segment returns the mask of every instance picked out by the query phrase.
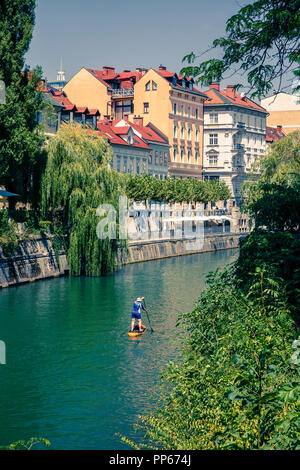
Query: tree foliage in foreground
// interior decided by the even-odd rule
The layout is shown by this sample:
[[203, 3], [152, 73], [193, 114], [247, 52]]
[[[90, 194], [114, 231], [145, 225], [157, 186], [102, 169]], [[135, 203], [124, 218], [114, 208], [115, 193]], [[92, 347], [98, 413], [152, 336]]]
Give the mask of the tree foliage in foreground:
[[[214, 80], [220, 81], [226, 72], [232, 71], [246, 73], [250, 89], [255, 91], [251, 95], [260, 97], [266, 94], [272, 89], [274, 80], [279, 79], [278, 89], [280, 90], [284, 74], [291, 70], [299, 77], [300, 49], [300, 0], [258, 0], [243, 7], [226, 22], [226, 36], [214, 40], [212, 49], [221, 48], [221, 59], [213, 58], [196, 65], [189, 65], [180, 72], [197, 77], [201, 84], [208, 85]], [[198, 57], [192, 52], [184, 57], [183, 61], [194, 64]]]
[[149, 175], [131, 175], [126, 177], [126, 191], [128, 198], [137, 201], [153, 200], [159, 202], [215, 202], [229, 199], [231, 195], [226, 183], [215, 180], [211, 181], [203, 181], [195, 179], [168, 178], [167, 180], [156, 179]]
[[42, 183], [42, 209], [44, 217], [51, 221], [54, 226], [54, 233], [67, 234], [68, 256], [69, 266], [71, 274], [99, 275], [115, 269], [116, 240], [105, 239], [99, 240], [96, 233], [96, 227], [101, 218], [95, 214], [99, 204], [110, 203], [118, 210], [119, 196], [125, 194], [124, 180], [119, 178], [118, 174], [110, 169], [109, 164], [112, 157], [111, 149], [106, 140], [99, 137], [96, 132], [84, 129], [76, 124], [62, 127], [48, 145], [48, 160]]
[[[6, 99], [5, 104], [0, 105], [0, 184], [4, 184], [8, 190], [20, 194], [23, 200], [35, 203], [39, 195], [41, 167], [43, 163], [41, 148], [43, 141], [43, 134], [37, 122], [37, 112], [44, 108], [43, 96], [39, 88], [42, 73], [40, 67], [31, 72], [24, 65], [24, 57], [30, 46], [35, 19], [35, 0], [2, 0], [0, 4], [0, 80], [4, 81], [6, 88]], [[14, 199], [10, 197], [10, 206], [14, 205]]]
[[265, 264], [271, 266], [276, 275], [284, 279], [286, 283], [287, 293], [293, 317], [296, 323], [300, 325], [300, 177], [300, 132], [295, 132], [273, 144], [269, 152], [261, 161], [259, 167], [261, 174], [260, 179], [254, 178], [246, 183], [243, 189], [244, 204], [242, 209], [248, 212], [255, 222], [255, 228], [246, 239], [242, 241], [237, 266], [237, 275], [246, 288], [250, 281], [249, 273], [253, 272], [256, 267]]
[[181, 325], [189, 334], [184, 346], [182, 363], [178, 364], [170, 363], [164, 377], [171, 388], [164, 395], [159, 408], [149, 415], [142, 418], [142, 426], [146, 434], [146, 446], [174, 450], [221, 449], [296, 449], [299, 445], [298, 434], [300, 422], [299, 409], [299, 365], [293, 363], [293, 344], [296, 334], [285, 297], [284, 283], [269, 274], [267, 268], [258, 268], [252, 277], [252, 283], [247, 294], [236, 288], [235, 278], [230, 271], [218, 272], [209, 278], [209, 288], [203, 292], [193, 311], [182, 316]]
[[273, 145], [269, 153], [261, 162], [261, 177], [257, 179], [257, 172], [245, 186], [244, 195], [244, 206], [257, 223], [255, 229], [243, 240], [237, 262], [230, 269], [210, 275], [208, 282], [209, 286], [201, 295], [192, 312], [181, 316], [180, 326], [188, 333], [183, 345], [183, 361], [177, 365], [171, 362], [165, 374], [165, 388], [159, 408], [147, 416], [143, 416], [141, 425], [145, 432], [145, 444], [140, 446], [123, 437], [124, 442], [138, 448], [146, 446], [158, 448], [179, 450], [206, 449], [300, 449], [299, 433], [300, 425], [300, 340], [299, 336], [300, 288], [300, 244], [299, 137], [295, 134]]

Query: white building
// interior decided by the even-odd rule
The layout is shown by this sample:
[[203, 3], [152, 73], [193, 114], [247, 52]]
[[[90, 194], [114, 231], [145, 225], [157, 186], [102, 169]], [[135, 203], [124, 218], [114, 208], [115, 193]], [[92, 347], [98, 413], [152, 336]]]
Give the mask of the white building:
[[225, 181], [232, 193], [233, 201], [233, 206], [238, 205], [241, 186], [246, 179], [254, 161], [264, 154], [266, 145], [266, 110], [242, 94], [237, 94], [233, 86], [229, 85], [226, 90], [220, 90], [220, 83], [213, 83], [205, 93], [209, 98], [204, 105], [204, 140], [203, 173], [204, 179], [217, 179]]

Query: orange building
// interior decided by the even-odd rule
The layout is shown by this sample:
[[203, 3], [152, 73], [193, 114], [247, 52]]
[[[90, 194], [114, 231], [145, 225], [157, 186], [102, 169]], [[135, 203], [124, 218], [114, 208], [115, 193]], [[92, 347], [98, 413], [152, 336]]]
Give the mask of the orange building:
[[102, 118], [108, 116], [114, 119], [121, 119], [127, 116], [132, 116], [133, 112], [134, 84], [146, 73], [146, 69], [138, 68], [133, 72], [126, 70], [118, 74], [113, 67], [105, 67], [101, 70], [83, 67], [78, 73], [76, 73], [66, 85], [63, 90], [72, 102], [78, 106], [99, 109]]
[[146, 72], [134, 86], [134, 115], [143, 117], [146, 124], [150, 122], [162, 131], [169, 138], [170, 148], [169, 176], [202, 178], [203, 146], [203, 104], [207, 96], [194, 87], [194, 78], [188, 78], [169, 71], [164, 66], [160, 66], [158, 70], [151, 69]]
[[284, 133], [288, 134], [296, 130], [300, 130], [300, 99], [299, 95], [282, 92], [276, 94], [266, 98], [261, 101], [262, 106], [266, 109], [269, 114], [267, 118], [267, 125], [271, 127], [281, 126]]

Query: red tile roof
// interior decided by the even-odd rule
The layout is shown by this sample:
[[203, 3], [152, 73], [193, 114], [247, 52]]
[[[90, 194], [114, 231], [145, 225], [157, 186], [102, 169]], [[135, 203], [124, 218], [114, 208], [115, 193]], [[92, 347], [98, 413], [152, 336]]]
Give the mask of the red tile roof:
[[286, 135], [282, 130], [281, 126], [279, 126], [276, 128], [267, 126], [266, 129], [266, 142], [271, 143], [275, 142], [286, 136]]
[[89, 109], [86, 107], [78, 107], [73, 104], [68, 98], [64, 91], [57, 91], [51, 88], [45, 90], [45, 93], [50, 94], [54, 100], [63, 105], [64, 106], [63, 111], [73, 111], [81, 114], [85, 113], [89, 115], [96, 115], [100, 116], [100, 114], [99, 110], [95, 109]]
[[[131, 144], [127, 143], [121, 136], [125, 136], [131, 130], [131, 125], [125, 126], [119, 126], [119, 127], [108, 121], [99, 121], [98, 124], [99, 135], [106, 136], [111, 144], [125, 145], [129, 147], [131, 146], [149, 151], [151, 149], [144, 140], [140, 138], [135, 134], [133, 136], [133, 143]], [[114, 122], [117, 123], [121, 121], [119, 120]]]
[[205, 101], [204, 105], [209, 106], [217, 104], [230, 105], [230, 104], [239, 106], [254, 110], [255, 110], [267, 113], [265, 109], [250, 99], [245, 96], [243, 97], [234, 91], [234, 96], [229, 95], [226, 90], [217, 90], [216, 88], [212, 88], [204, 92], [208, 96], [209, 100]]

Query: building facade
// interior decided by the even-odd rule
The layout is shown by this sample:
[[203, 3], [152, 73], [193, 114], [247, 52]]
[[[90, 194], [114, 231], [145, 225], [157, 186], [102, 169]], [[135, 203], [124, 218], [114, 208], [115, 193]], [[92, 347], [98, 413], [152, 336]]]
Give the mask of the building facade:
[[160, 66], [158, 70], [151, 69], [146, 72], [134, 86], [134, 114], [143, 118], [145, 123], [151, 123], [161, 130], [168, 138], [170, 146], [170, 159], [168, 167], [169, 176], [202, 178], [203, 119], [203, 106], [206, 95], [195, 88], [193, 78], [187, 78], [168, 71], [165, 66]]
[[77, 107], [72, 103], [63, 91], [59, 91], [52, 88], [44, 88], [43, 93], [46, 102], [51, 105], [49, 109], [37, 112], [37, 119], [39, 123], [43, 123], [45, 131], [45, 135], [50, 137], [56, 134], [62, 123], [70, 123], [74, 122], [97, 130], [97, 122], [100, 115], [99, 111], [96, 109], [90, 109], [86, 107]]
[[284, 133], [287, 134], [292, 132], [296, 130], [300, 130], [300, 99], [299, 95], [281, 92], [266, 98], [261, 101], [261, 105], [266, 109], [269, 114], [267, 118], [267, 126], [274, 127], [281, 126]]
[[112, 148], [114, 156], [111, 164], [112, 168], [119, 172], [134, 174], [150, 174], [155, 177], [162, 179], [167, 178], [168, 172], [168, 165], [169, 145], [166, 137], [164, 136], [151, 125], [143, 126], [141, 119], [135, 119], [133, 123], [127, 119], [115, 120], [115, 121], [107, 119], [98, 122], [98, 126], [99, 134], [107, 138]]
[[105, 66], [101, 70], [83, 67], [77, 74], [75, 74], [63, 89], [74, 104], [78, 106], [85, 106], [99, 109], [102, 118], [107, 117], [114, 119], [121, 119], [127, 116], [133, 117], [134, 86], [137, 81], [146, 73], [147, 69], [139, 68], [134, 71], [125, 70], [117, 74], [114, 67]]
[[220, 90], [220, 83], [213, 83], [205, 93], [208, 98], [204, 106], [204, 144], [203, 173], [204, 179], [218, 179], [226, 182], [232, 193], [233, 205], [239, 204], [241, 186], [246, 179], [253, 163], [265, 153], [266, 143], [266, 110], [242, 94], [238, 94], [232, 85], [227, 86], [226, 90]]

